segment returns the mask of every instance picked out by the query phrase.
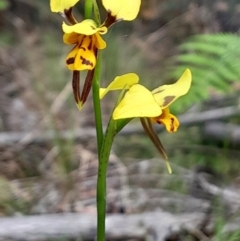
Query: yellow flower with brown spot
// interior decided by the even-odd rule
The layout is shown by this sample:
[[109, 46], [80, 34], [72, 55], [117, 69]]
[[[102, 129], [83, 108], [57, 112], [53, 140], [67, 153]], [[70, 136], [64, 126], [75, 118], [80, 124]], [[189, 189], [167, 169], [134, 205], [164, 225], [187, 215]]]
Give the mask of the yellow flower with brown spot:
[[[116, 77], [107, 88], [100, 88], [100, 98], [102, 98], [110, 91], [123, 89], [127, 91], [114, 110], [112, 118], [115, 120], [134, 118], [139, 117], [142, 125], [145, 131], [148, 135], [155, 146], [161, 154], [164, 159], [167, 160], [167, 156], [163, 146], [160, 140], [152, 127], [152, 123], [163, 124], [170, 133], [176, 132], [179, 126], [179, 122], [176, 116], [170, 113], [169, 106], [178, 98], [186, 94], [190, 88], [192, 79], [190, 70], [188, 68], [176, 83], [169, 85], [164, 85], [157, 88], [152, 91], [150, 91], [142, 85], [138, 84], [139, 78], [135, 73], [131, 73]], [[171, 174], [171, 166], [166, 162], [168, 170]]]
[[74, 25], [70, 26], [64, 23], [63, 23], [62, 27], [64, 32], [63, 40], [65, 44], [74, 45], [75, 46], [68, 55], [66, 59], [66, 62], [68, 69], [73, 70], [81, 71], [82, 70], [90, 70], [94, 69], [96, 62], [97, 54], [97, 50], [106, 48], [106, 42], [102, 39], [101, 35], [107, 33], [107, 28], [103, 26], [104, 27], [97, 27], [96, 23], [92, 20], [88, 19]]
[[[60, 13], [71, 25], [64, 23], [61, 25], [64, 33], [63, 38], [63, 43], [70, 45], [75, 45], [67, 56], [66, 60], [67, 68], [73, 72], [72, 86], [75, 100], [80, 111], [88, 96], [91, 89], [98, 53], [98, 50], [105, 49], [107, 43], [103, 40], [101, 35], [107, 33], [107, 29], [113, 24], [121, 20], [131, 21], [136, 18], [140, 8], [141, 0], [102, 0], [102, 4], [108, 12], [107, 18], [102, 25], [96, 24], [92, 19], [86, 19], [78, 24], [72, 12], [73, 6], [80, 0], [50, 0], [50, 5], [51, 11]], [[79, 72], [84, 70], [88, 70], [82, 91], [80, 91], [80, 76]], [[96, 2], [92, 2], [92, 7], [96, 9], [98, 8]], [[93, 12], [96, 19], [98, 19], [98, 10]]]
[[150, 118], [152, 122], [165, 125], [168, 132], [176, 132], [179, 126], [179, 122], [176, 116], [172, 115], [170, 112], [169, 106], [179, 97], [186, 94], [189, 90], [191, 83], [191, 73], [189, 69], [187, 69], [176, 83], [169, 85], [164, 85], [157, 88], [152, 91], [150, 91], [146, 88], [138, 83], [138, 76], [132, 73], [128, 74], [118, 77], [106, 88], [102, 88], [100, 91], [100, 98], [102, 98], [107, 92], [111, 90], [122, 89], [128, 89], [125, 95], [115, 109], [113, 113], [113, 119], [116, 120], [120, 119], [140, 117], [140, 118], [145, 117]]

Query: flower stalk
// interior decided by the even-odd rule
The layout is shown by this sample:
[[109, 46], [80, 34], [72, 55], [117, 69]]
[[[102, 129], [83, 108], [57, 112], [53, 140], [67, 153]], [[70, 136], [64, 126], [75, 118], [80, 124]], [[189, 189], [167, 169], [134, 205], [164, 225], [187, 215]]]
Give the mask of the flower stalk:
[[84, 15], [85, 19], [90, 19], [92, 15], [93, 1], [94, 0], [85, 0]]
[[100, 158], [100, 154], [103, 143], [103, 131], [102, 122], [101, 105], [99, 95], [100, 84], [101, 66], [101, 53], [99, 53], [98, 56], [97, 62], [94, 73], [93, 80], [92, 90], [93, 96], [93, 101], [95, 118], [96, 130], [97, 138], [98, 154], [99, 160]]
[[112, 145], [114, 138], [116, 134], [115, 125], [116, 122], [111, 118], [107, 127], [105, 135], [103, 140], [102, 147], [99, 158], [98, 176], [97, 181], [97, 233], [97, 240], [100, 241], [105, 241], [105, 227], [106, 205], [106, 182], [108, 163]]
[[[110, 153], [113, 140], [109, 139], [109, 134], [103, 139], [102, 116], [101, 112], [101, 108], [99, 94], [100, 84], [101, 64], [101, 54], [99, 54], [98, 57], [93, 78], [93, 83], [92, 87], [93, 95], [93, 99], [95, 119], [96, 131], [97, 138], [98, 154], [98, 167], [97, 190], [97, 241], [105, 241], [105, 230], [106, 196], [106, 176], [108, 164], [108, 161]], [[109, 126], [106, 131], [106, 134], [109, 133]]]

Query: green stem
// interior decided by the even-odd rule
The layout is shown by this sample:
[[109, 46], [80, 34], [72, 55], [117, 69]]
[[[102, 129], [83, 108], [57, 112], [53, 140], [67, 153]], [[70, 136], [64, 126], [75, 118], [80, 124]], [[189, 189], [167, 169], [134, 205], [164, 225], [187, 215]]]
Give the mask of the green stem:
[[[98, 151], [99, 165], [98, 169], [97, 192], [97, 241], [105, 241], [105, 227], [106, 205], [106, 178], [107, 174], [108, 162], [109, 158], [114, 137], [116, 133], [115, 130], [115, 122], [111, 119], [107, 128], [106, 133], [104, 138], [103, 136], [102, 117], [101, 110], [101, 106], [99, 96], [100, 83], [101, 69], [101, 53], [98, 53], [98, 57], [94, 72], [92, 89], [93, 95], [93, 99], [95, 119], [96, 127], [97, 141]], [[90, 18], [92, 15], [92, 10], [94, 10], [94, 14], [95, 20], [99, 25], [100, 17], [97, 4], [95, 0], [85, 0], [85, 18]]]
[[85, 0], [84, 14], [85, 18], [86, 19], [90, 19], [92, 15], [93, 1], [94, 0]]
[[[92, 89], [93, 95], [93, 100], [95, 116], [96, 130], [97, 137], [98, 153], [99, 158], [100, 156], [100, 152], [102, 145], [103, 136], [102, 119], [101, 108], [99, 96], [100, 81], [101, 69], [101, 53], [97, 53], [96, 51], [96, 56], [98, 56], [97, 61], [94, 72]], [[94, 0], [85, 0], [85, 19], [87, 19], [91, 18], [92, 14]]]
[[109, 158], [113, 141], [116, 133], [115, 128], [115, 121], [111, 119], [107, 128], [101, 151], [99, 161], [100, 159], [98, 171], [97, 190], [97, 210], [98, 214], [97, 225], [97, 241], [105, 241], [105, 227], [106, 205], [106, 182], [108, 163]]
[[96, 129], [97, 137], [98, 153], [99, 159], [102, 146], [103, 138], [102, 118], [101, 110], [101, 106], [99, 96], [100, 83], [101, 65], [101, 54], [99, 51], [98, 56], [97, 63], [95, 67], [95, 71], [94, 73], [92, 89], [93, 95], [93, 100], [95, 116]]

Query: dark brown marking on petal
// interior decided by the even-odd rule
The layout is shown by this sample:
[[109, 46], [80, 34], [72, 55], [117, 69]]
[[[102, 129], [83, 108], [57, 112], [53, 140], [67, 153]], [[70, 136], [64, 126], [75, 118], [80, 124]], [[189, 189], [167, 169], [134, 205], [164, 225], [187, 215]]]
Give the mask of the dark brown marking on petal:
[[81, 43], [80, 41], [78, 45], [79, 47], [80, 48], [82, 44], [84, 39], [85, 39], [86, 36], [84, 35], [81, 40]]
[[96, 58], [97, 60], [98, 50], [96, 47], [97, 46], [93, 46], [93, 51]]
[[98, 32], [101, 34], [105, 33], [107, 31], [103, 30], [99, 30]]
[[70, 59], [69, 57], [66, 61], [67, 65], [73, 64], [75, 61], [75, 57], [73, 58], [72, 56]]
[[85, 51], [87, 50], [85, 49], [87, 48], [83, 47], [78, 48], [81, 49]]
[[88, 37], [90, 38], [90, 41], [88, 46], [88, 50], [91, 50], [92, 49], [92, 45], [93, 41], [92, 40], [92, 36]]
[[92, 40], [88, 46], [88, 50], [92, 50]]
[[176, 96], [166, 96], [164, 99], [164, 101], [163, 106], [167, 106]]
[[85, 65], [89, 65], [93, 67], [94, 67], [93, 64], [93, 63], [86, 59], [81, 56], [80, 59], [82, 60], [82, 64]]
[[174, 132], [174, 118], [170, 118], [171, 122], [171, 124], [170, 131], [173, 132]]
[[158, 119], [157, 122], [158, 124], [162, 124]]
[[109, 11], [108, 9], [108, 15], [103, 25], [104, 26], [108, 28], [115, 23], [119, 21], [119, 20], [116, 19], [116, 16], [112, 16], [111, 13], [110, 9]]
[[164, 91], [165, 90], [160, 90], [156, 92], [152, 92], [155, 94], [158, 94]]

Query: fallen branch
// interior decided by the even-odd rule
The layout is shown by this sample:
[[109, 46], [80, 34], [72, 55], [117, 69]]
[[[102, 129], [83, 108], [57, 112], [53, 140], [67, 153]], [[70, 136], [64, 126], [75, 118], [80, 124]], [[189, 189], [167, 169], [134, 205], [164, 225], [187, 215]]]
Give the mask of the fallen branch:
[[227, 206], [228, 210], [228, 214], [233, 214], [237, 212], [240, 208], [240, 193], [235, 190], [237, 189], [222, 188], [219, 187], [206, 181], [206, 179], [199, 175], [198, 178], [199, 181], [202, 188], [208, 193], [214, 196], [215, 197], [221, 197], [225, 205]]
[[240, 144], [240, 126], [238, 125], [220, 122], [221, 121], [213, 121], [215, 122], [208, 123], [204, 126], [203, 133], [204, 138], [216, 141], [227, 142], [227, 143], [237, 145], [235, 144]]
[[[64, 140], [72, 139], [76, 141], [85, 141], [92, 137], [93, 139], [96, 136], [94, 128], [82, 128], [77, 130], [71, 131], [67, 131], [59, 132], [56, 137], [56, 132], [49, 131], [45, 133], [38, 131], [34, 132], [35, 134], [25, 142], [21, 143], [21, 140], [24, 140], [28, 133], [4, 132], [0, 133], [0, 146], [8, 145], [12, 145], [16, 143], [25, 145], [30, 144], [42, 144], [53, 141], [57, 137]], [[224, 107], [226, 108], [221, 108], [213, 110], [201, 112], [202, 113], [190, 113], [182, 115], [180, 117], [181, 126], [199, 125], [207, 122], [226, 119], [235, 116], [239, 116], [240, 112], [239, 108], [233, 107]], [[124, 135], [126, 136], [136, 134], [144, 134], [143, 128], [139, 125], [133, 125], [133, 124], [125, 127], [120, 133], [120, 135]], [[163, 126], [157, 126], [156, 130], [160, 132], [160, 131], [164, 130]]]
[[[31, 241], [55, 238], [80, 238], [83, 240], [94, 240], [96, 232], [96, 219], [95, 215], [77, 214], [70, 213], [72, 214], [57, 214], [33, 216], [12, 217], [2, 218], [0, 220], [0, 240], [20, 240]], [[183, 214], [175, 216], [165, 212], [157, 212], [128, 215], [114, 215], [106, 217], [106, 233], [107, 239], [115, 240], [132, 238], [145, 239], [147, 235], [153, 236], [153, 239], [157, 241], [163, 241], [173, 232], [180, 232], [182, 229], [193, 230], [197, 229], [204, 219], [204, 214], [200, 213]]]
[[[81, 129], [73, 131], [65, 131], [57, 133], [52, 131], [49, 131], [45, 133], [36, 133], [36, 135], [26, 144], [45, 144], [54, 140], [57, 138], [64, 140], [70, 140], [74, 139], [76, 141], [85, 141], [92, 137], [96, 136], [94, 128], [83, 128], [85, 129]], [[0, 135], [0, 145], [12, 145], [21, 141], [28, 133], [20, 132], [1, 132]]]

